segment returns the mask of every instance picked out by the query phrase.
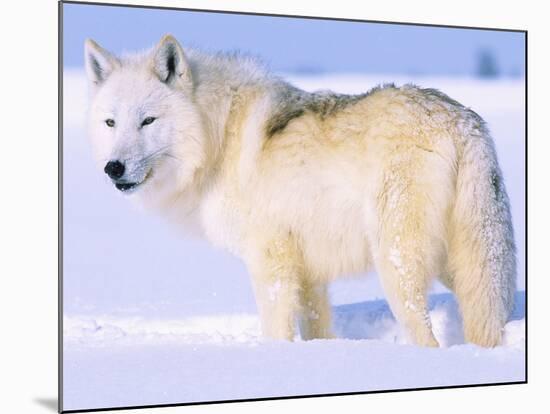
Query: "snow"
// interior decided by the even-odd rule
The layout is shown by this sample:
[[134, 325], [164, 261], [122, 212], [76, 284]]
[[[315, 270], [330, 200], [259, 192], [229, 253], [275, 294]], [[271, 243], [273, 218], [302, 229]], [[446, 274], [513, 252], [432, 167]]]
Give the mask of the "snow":
[[524, 92], [522, 79], [483, 80], [464, 78], [407, 78], [355, 75], [288, 76], [289, 80], [308, 90], [331, 88], [344, 93], [362, 92], [389, 80], [399, 85], [408, 82], [440, 89], [485, 117], [492, 132], [510, 199], [518, 249], [518, 289], [515, 312], [505, 328], [504, 345], [491, 350], [464, 343], [458, 307], [452, 295], [437, 283], [431, 291], [429, 312], [434, 332], [442, 347], [435, 350], [409, 345], [388, 307], [376, 275], [334, 282], [330, 288], [335, 339], [287, 342], [262, 340], [251, 285], [243, 264], [229, 254], [215, 249], [206, 242], [178, 234], [160, 218], [140, 212], [112, 188], [94, 164], [85, 134], [86, 82], [80, 70], [65, 70], [64, 77], [64, 359], [64, 410], [75, 409], [330, 393], [518, 381], [525, 379], [525, 267]]
[[[385, 302], [380, 300], [335, 307], [334, 329], [339, 339], [289, 342], [264, 340], [260, 337], [258, 317], [252, 314], [189, 317], [178, 319], [117, 318], [105, 316], [94, 319], [66, 317], [65, 322], [65, 408], [138, 405], [294, 395], [321, 394], [466, 384], [522, 381], [524, 373], [524, 312], [517, 309], [506, 328], [505, 346], [489, 350], [463, 343], [462, 330], [456, 304], [450, 294], [438, 294], [431, 297], [430, 312], [435, 333], [444, 348], [430, 349], [408, 345]], [[518, 309], [524, 307], [523, 294], [517, 294]]]

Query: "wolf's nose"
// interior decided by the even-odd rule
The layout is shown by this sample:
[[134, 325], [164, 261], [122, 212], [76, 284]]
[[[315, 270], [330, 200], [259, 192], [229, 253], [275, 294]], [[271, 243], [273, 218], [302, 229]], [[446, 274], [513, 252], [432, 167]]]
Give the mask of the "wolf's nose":
[[125, 166], [120, 161], [116, 160], [117, 161], [109, 161], [106, 165], [104, 169], [104, 171], [110, 178], [115, 179], [119, 179], [123, 175], [125, 170]]

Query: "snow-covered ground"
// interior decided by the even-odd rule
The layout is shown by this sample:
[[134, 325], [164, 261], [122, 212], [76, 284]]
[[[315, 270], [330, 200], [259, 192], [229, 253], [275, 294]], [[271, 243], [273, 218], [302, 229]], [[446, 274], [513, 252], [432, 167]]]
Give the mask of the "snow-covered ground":
[[334, 311], [334, 330], [339, 339], [289, 343], [262, 340], [253, 297], [245, 267], [236, 258], [213, 248], [206, 242], [178, 234], [159, 218], [138, 211], [109, 185], [93, 163], [85, 134], [86, 85], [81, 71], [65, 71], [64, 80], [64, 368], [64, 410], [73, 409], [315, 394], [516, 381], [524, 380], [525, 336], [525, 258], [524, 95], [523, 80], [480, 81], [475, 79], [425, 78], [399, 78], [387, 76], [333, 75], [304, 77], [288, 76], [291, 81], [307, 90], [330, 88], [340, 92], [362, 92], [379, 83], [390, 81], [400, 84], [412, 81], [422, 86], [436, 87], [475, 110], [486, 119], [493, 134], [512, 206], [518, 253], [518, 289], [515, 312], [507, 325], [504, 346], [486, 350], [464, 342], [459, 314], [453, 296], [438, 284], [431, 289], [430, 314], [436, 335], [443, 348], [429, 349], [408, 345], [386, 304], [376, 275], [335, 282], [330, 290]]

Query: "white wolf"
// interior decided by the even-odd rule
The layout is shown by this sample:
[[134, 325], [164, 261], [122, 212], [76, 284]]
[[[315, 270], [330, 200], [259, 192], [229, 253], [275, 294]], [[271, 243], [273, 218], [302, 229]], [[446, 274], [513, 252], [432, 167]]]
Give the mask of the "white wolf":
[[168, 34], [151, 51], [117, 58], [89, 39], [85, 45], [86, 68], [91, 90], [89, 129], [98, 161], [118, 189], [185, 226], [195, 224], [209, 240], [242, 258], [250, 271], [265, 337], [293, 340], [298, 319], [303, 339], [330, 337], [331, 316], [326, 284], [343, 275], [377, 269], [393, 313], [415, 344], [438, 347], [427, 312], [427, 290], [433, 277], [439, 277], [456, 295], [462, 313], [466, 340], [486, 347], [500, 344], [504, 325], [513, 307], [516, 275], [515, 250], [509, 203], [491, 137], [481, 117], [435, 89], [387, 85], [360, 95], [341, 95], [330, 92], [306, 93], [265, 70], [253, 59], [231, 54], [208, 55], [193, 49], [184, 51], [176, 39]]

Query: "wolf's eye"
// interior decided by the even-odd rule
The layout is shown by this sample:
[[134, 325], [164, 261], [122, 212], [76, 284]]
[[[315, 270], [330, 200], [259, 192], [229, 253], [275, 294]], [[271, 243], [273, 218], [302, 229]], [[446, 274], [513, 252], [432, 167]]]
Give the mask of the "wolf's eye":
[[156, 118], [154, 117], [148, 117], [143, 120], [141, 125], [142, 127], [148, 125], [149, 125], [154, 122]]
[[115, 121], [112, 119], [109, 119], [105, 120], [106, 125], [109, 127], [114, 127], [115, 125]]

